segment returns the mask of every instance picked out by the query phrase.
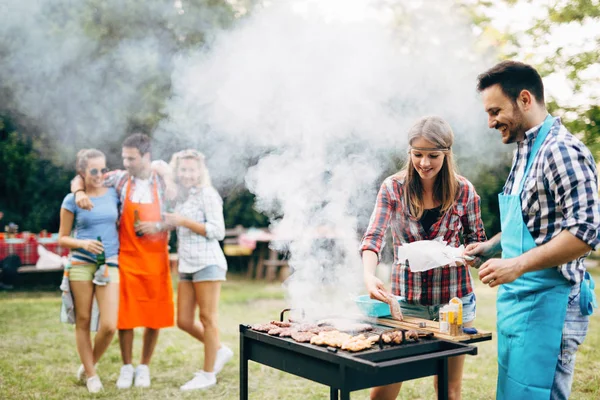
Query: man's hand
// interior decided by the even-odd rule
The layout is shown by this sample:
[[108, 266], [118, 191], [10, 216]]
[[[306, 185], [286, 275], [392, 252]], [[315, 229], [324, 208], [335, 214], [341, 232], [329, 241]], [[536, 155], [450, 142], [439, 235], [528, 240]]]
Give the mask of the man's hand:
[[512, 282], [523, 275], [524, 271], [518, 258], [501, 259], [496, 258], [486, 261], [479, 270], [479, 278], [482, 283], [487, 284], [492, 288], [501, 284]]
[[378, 300], [386, 303], [388, 302], [387, 297], [387, 291], [386, 291], [382, 281], [374, 275], [369, 274], [365, 274], [364, 278], [366, 287], [368, 292], [369, 292], [370, 298]]
[[103, 244], [100, 242], [96, 240], [82, 240], [81, 247], [82, 248], [87, 251], [93, 254], [100, 254], [104, 249]]
[[136, 232], [141, 233], [145, 235], [149, 235], [156, 234], [162, 231], [160, 227], [162, 223], [157, 221], [152, 222], [150, 221], [145, 221], [139, 223], [136, 228]]
[[92, 210], [93, 206], [93, 204], [85, 192], [82, 191], [78, 191], [75, 195], [75, 201], [77, 206], [82, 209], [87, 210]]

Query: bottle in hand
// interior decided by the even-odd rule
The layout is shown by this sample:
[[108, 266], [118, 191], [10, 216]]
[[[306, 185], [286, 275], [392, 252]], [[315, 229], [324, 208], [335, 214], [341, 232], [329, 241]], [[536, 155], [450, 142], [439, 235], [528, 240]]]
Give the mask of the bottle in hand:
[[[104, 248], [101, 253], [96, 256], [96, 265], [97, 269], [94, 275], [93, 283], [100, 286], [104, 286], [111, 282], [110, 281], [108, 265], [106, 265], [106, 258]], [[102, 244], [101, 236], [96, 239]]]
[[[96, 256], [96, 263], [97, 269], [106, 263], [105, 253], [103, 249], [101, 253]], [[97, 239], [101, 244], [102, 242], [100, 235], [99, 237], [98, 235]]]
[[140, 219], [138, 210], [134, 210], [134, 228], [136, 232], [136, 236], [138, 237], [142, 237], [143, 235], [143, 233], [138, 230], [141, 221]]

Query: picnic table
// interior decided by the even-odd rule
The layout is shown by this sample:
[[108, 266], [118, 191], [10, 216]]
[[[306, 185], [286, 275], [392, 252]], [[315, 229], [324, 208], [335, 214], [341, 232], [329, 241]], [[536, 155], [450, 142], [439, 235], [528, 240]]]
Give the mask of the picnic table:
[[20, 259], [22, 265], [18, 270], [19, 273], [55, 270], [62, 269], [62, 266], [52, 269], [37, 269], [35, 266], [39, 258], [37, 246], [42, 245], [47, 250], [62, 256], [68, 256], [70, 249], [59, 247], [58, 238], [54, 237], [48, 238], [42, 238], [30, 237], [26, 239], [22, 238], [8, 239], [0, 240], [0, 261], [11, 255], [17, 255]]
[[247, 277], [251, 279], [265, 279], [269, 281], [275, 280], [278, 274], [281, 281], [285, 280], [289, 275], [289, 267], [286, 254], [277, 250], [270, 244], [281, 239], [267, 229], [261, 228], [245, 228], [239, 226], [226, 230], [226, 238], [224, 241], [224, 252], [226, 256], [249, 256], [247, 267]]

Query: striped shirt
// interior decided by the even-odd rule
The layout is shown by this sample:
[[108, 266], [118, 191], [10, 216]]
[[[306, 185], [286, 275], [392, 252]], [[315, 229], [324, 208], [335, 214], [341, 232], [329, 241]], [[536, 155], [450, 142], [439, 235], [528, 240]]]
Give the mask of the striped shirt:
[[455, 203], [431, 228], [429, 232], [425, 232], [420, 222], [410, 214], [409, 208], [404, 199], [404, 177], [393, 175], [385, 180], [381, 186], [370, 222], [361, 244], [361, 251], [369, 250], [379, 254], [384, 244], [384, 235], [389, 225], [391, 227], [394, 250], [394, 263], [392, 273], [392, 293], [405, 297], [407, 302], [414, 304], [429, 305], [437, 305], [447, 303], [453, 297], [464, 297], [473, 291], [472, 277], [467, 266], [436, 268], [421, 272], [411, 272], [409, 264], [406, 260], [398, 260], [398, 247], [405, 243], [409, 243], [420, 240], [431, 240], [439, 237], [451, 246], [459, 247], [461, 233], [466, 244], [485, 241], [486, 237], [480, 211], [480, 199], [471, 183], [464, 177], [458, 175], [459, 189]]
[[[567, 130], [557, 118], [534, 160], [525, 182], [521, 198], [523, 219], [537, 246], [548, 242], [563, 230], [568, 231], [594, 249], [598, 249], [600, 244], [599, 230], [600, 226], [600, 203], [598, 197], [597, 170], [591, 153], [584, 144]], [[503, 194], [513, 194], [518, 188], [535, 139], [540, 129], [541, 124], [526, 132], [525, 139], [518, 143], [511, 170], [503, 190]], [[588, 254], [558, 267], [563, 276], [573, 283], [581, 282], [585, 271], [583, 260]]]
[[177, 227], [179, 273], [194, 273], [208, 266], [214, 265], [227, 270], [227, 263], [219, 242], [225, 235], [225, 229], [222, 200], [218, 193], [212, 186], [200, 188], [192, 188], [186, 199], [175, 206], [175, 212], [185, 218], [205, 224], [206, 236], [198, 234], [187, 228], [181, 226]]

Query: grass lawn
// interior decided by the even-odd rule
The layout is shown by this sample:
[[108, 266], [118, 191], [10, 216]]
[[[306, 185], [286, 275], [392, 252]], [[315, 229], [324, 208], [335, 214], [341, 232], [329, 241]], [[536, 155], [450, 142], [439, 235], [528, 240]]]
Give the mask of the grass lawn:
[[[73, 327], [58, 322], [60, 298], [58, 291], [0, 292], [0, 399], [74, 399], [90, 397], [85, 387], [77, 382], [74, 376], [79, 363], [75, 348]], [[111, 399], [234, 399], [239, 398], [238, 365], [237, 357], [226, 366], [219, 376], [218, 385], [206, 391], [181, 393], [178, 388], [202, 366], [202, 345], [176, 328], [162, 330], [151, 367], [152, 388], [117, 391], [115, 384], [121, 363], [117, 338], [99, 363], [98, 370], [106, 391], [93, 397]], [[220, 309], [222, 341], [234, 349], [238, 356], [238, 323], [264, 322], [278, 317], [280, 310], [286, 306], [281, 285], [243, 280], [233, 276], [223, 287]], [[251, 362], [249, 375], [250, 398], [264, 400], [287, 399], [327, 399], [330, 393], [327, 387]], [[600, 399], [600, 313], [598, 309], [591, 320], [588, 336], [578, 352], [572, 399]], [[463, 399], [495, 399], [496, 368], [496, 340], [477, 344], [480, 353], [474, 357], [468, 355], [464, 373]], [[488, 330], [495, 329], [495, 290], [478, 283], [476, 289], [478, 309], [476, 327]], [[412, 399], [434, 399], [431, 377], [405, 383], [399, 398]], [[133, 358], [138, 360], [141, 349], [141, 330], [137, 330]], [[368, 399], [368, 390], [352, 393], [352, 399]], [[591, 271], [600, 284], [600, 269], [595, 268]]]

